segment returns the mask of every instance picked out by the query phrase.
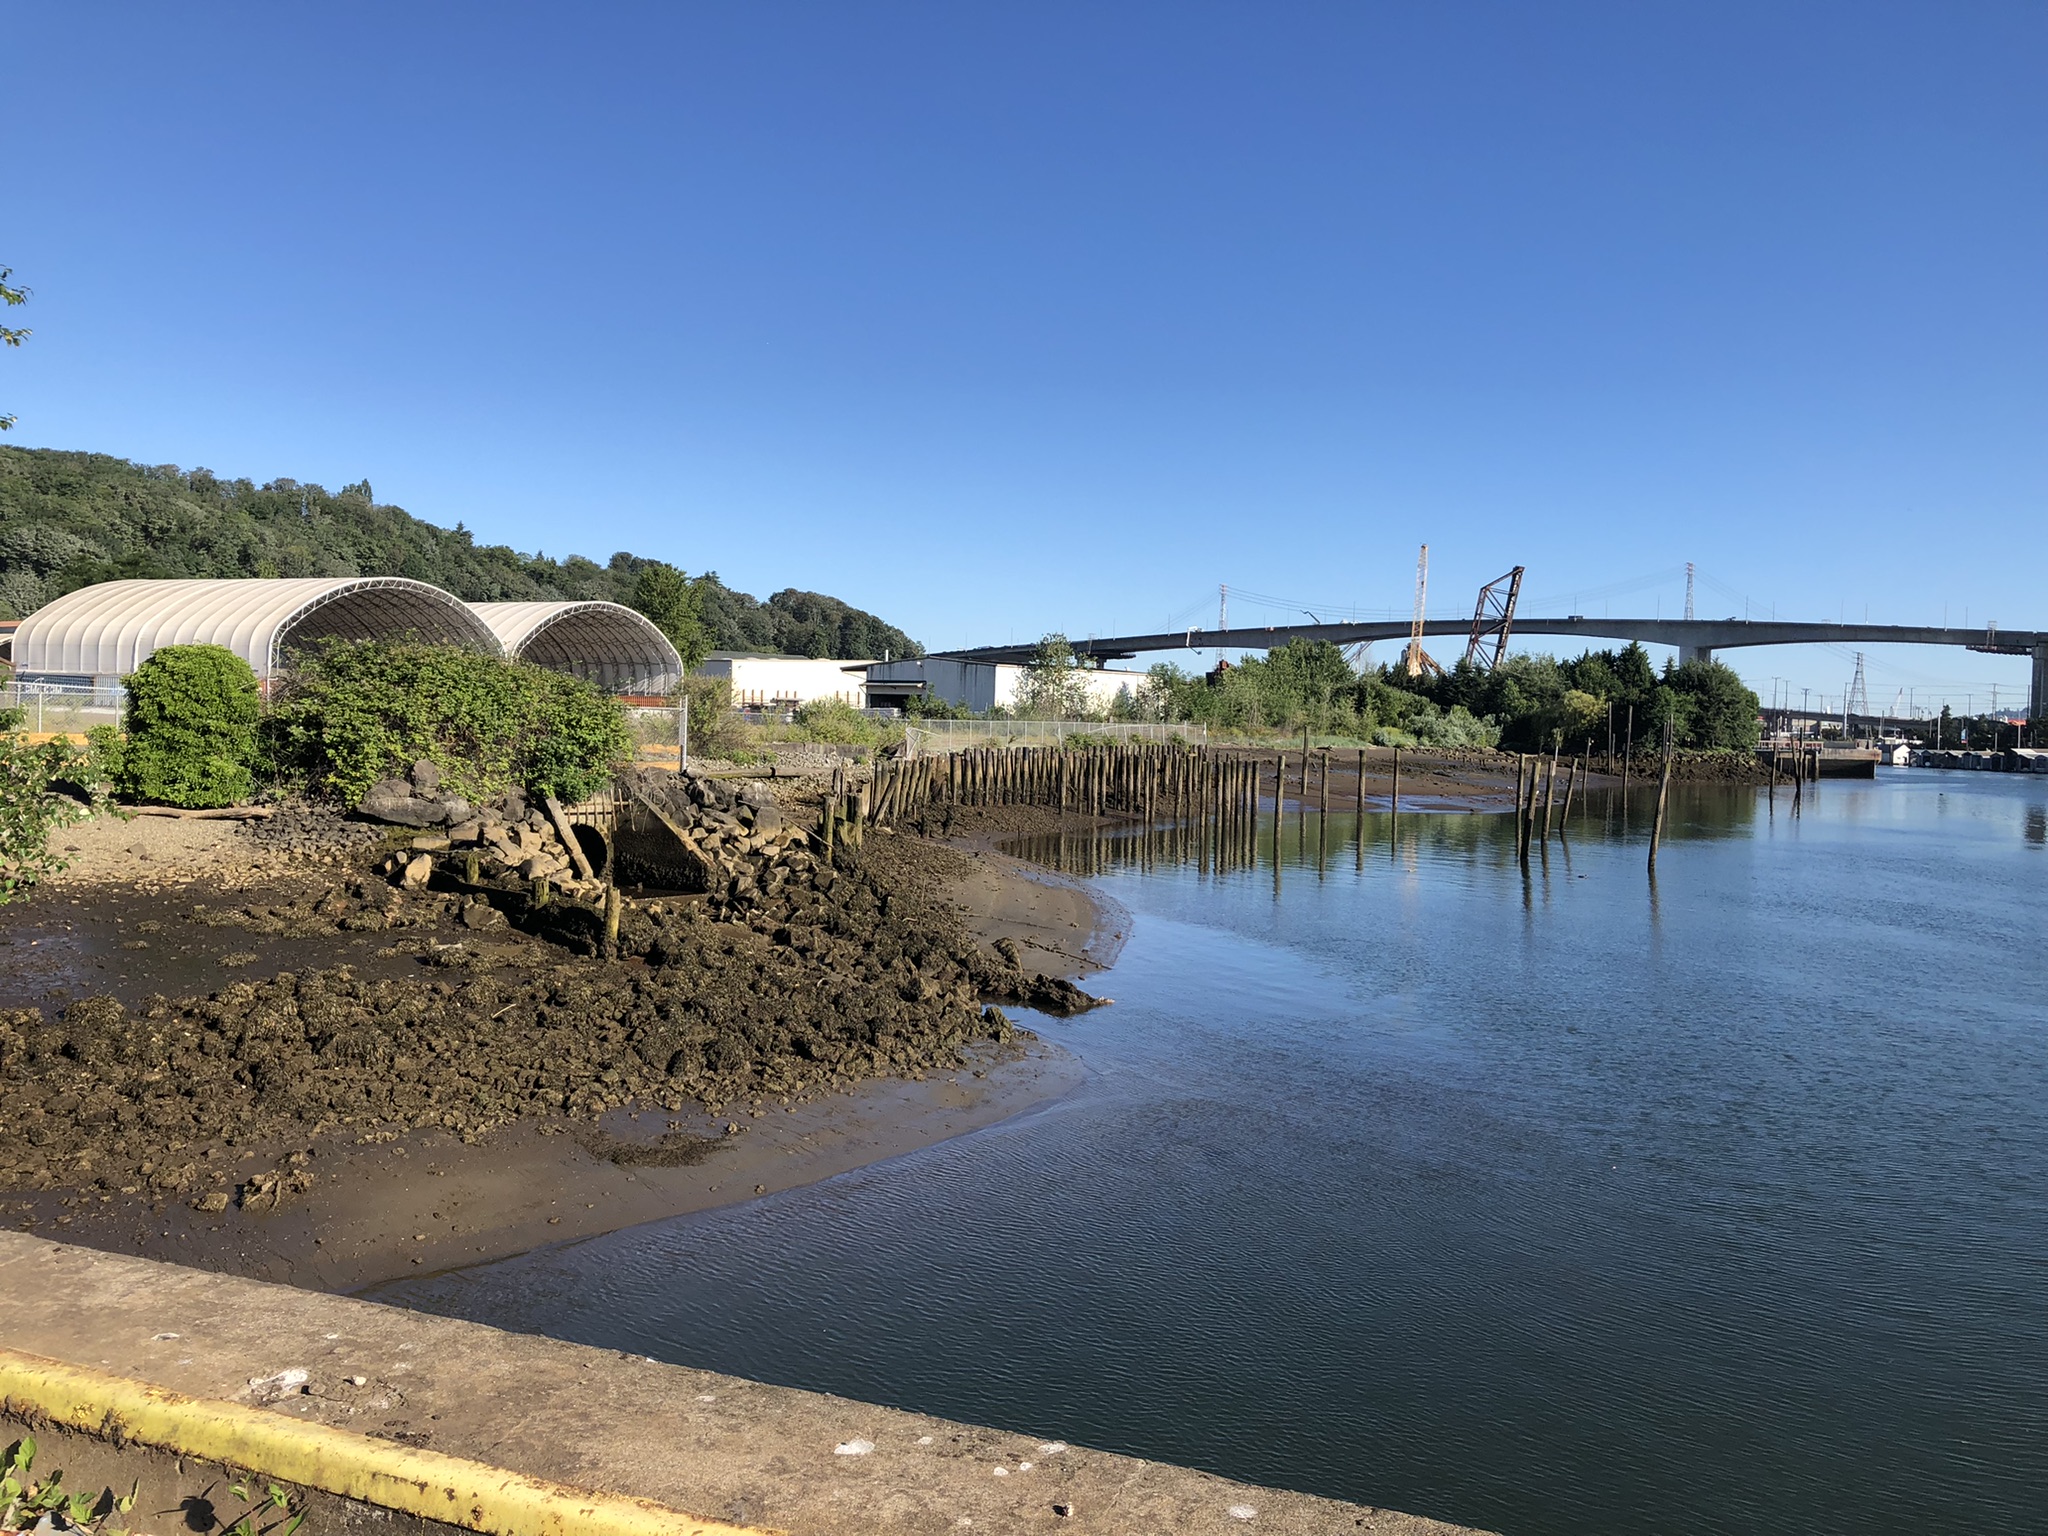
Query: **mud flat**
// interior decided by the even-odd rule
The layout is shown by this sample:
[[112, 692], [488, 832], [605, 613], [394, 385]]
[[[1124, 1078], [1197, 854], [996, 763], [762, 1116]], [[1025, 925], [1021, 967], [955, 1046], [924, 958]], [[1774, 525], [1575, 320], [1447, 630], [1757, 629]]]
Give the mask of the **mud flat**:
[[0, 1213], [15, 1226], [72, 1242], [321, 1288], [349, 1289], [711, 1206], [826, 1176], [1001, 1120], [1068, 1091], [1077, 1064], [1010, 1022], [997, 1002], [1074, 1013], [1094, 1004], [1070, 982], [1111, 959], [1126, 925], [1078, 886], [986, 851], [874, 831], [860, 856], [738, 909], [686, 898], [640, 900], [625, 913], [618, 959], [598, 958], [598, 915], [562, 902], [531, 910], [457, 890], [404, 890], [371, 874], [358, 832], [309, 850], [302, 820], [291, 847], [260, 856], [262, 833], [196, 823], [156, 836], [144, 884], [118, 879], [124, 825], [81, 830], [102, 847], [79, 874], [0, 916], [0, 1112], [18, 1133], [0, 1153]]

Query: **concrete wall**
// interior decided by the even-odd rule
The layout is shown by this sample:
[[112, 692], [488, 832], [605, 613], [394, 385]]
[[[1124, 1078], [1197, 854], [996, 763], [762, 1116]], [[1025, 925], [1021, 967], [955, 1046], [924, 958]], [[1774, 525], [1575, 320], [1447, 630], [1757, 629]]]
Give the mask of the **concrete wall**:
[[[132, 1524], [143, 1531], [170, 1528], [159, 1512], [194, 1494], [162, 1481], [176, 1475], [218, 1487], [216, 1459], [360, 1501], [405, 1509], [406, 1455], [418, 1451], [413, 1497], [463, 1487], [456, 1507], [503, 1508], [520, 1494], [651, 1501], [663, 1514], [651, 1523], [592, 1518], [565, 1525], [485, 1517], [461, 1522], [482, 1531], [685, 1532], [707, 1528], [666, 1514], [681, 1510], [710, 1522], [810, 1536], [959, 1532], [1232, 1533], [1454, 1536], [1457, 1528], [1388, 1511], [1247, 1485], [1196, 1471], [1065, 1445], [1053, 1424], [1022, 1432], [985, 1428], [313, 1292], [0, 1232], [0, 1435], [54, 1419], [102, 1443], [88, 1477], [125, 1487], [129, 1475], [159, 1478]], [[83, 1449], [50, 1435], [46, 1467]], [[145, 1466], [153, 1448], [184, 1464]], [[388, 1462], [396, 1483], [363, 1474]], [[167, 1444], [183, 1434], [214, 1449]], [[37, 1372], [74, 1378], [48, 1388]], [[364, 1528], [341, 1520], [307, 1530]], [[116, 1403], [109, 1419], [93, 1393]]]

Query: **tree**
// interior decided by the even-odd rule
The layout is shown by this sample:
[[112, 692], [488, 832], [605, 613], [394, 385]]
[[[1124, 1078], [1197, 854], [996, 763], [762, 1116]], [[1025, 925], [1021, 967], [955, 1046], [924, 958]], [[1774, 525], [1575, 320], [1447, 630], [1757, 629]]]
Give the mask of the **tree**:
[[1357, 684], [1356, 676], [1339, 647], [1326, 641], [1305, 641], [1296, 639], [1269, 652], [1258, 673], [1266, 698], [1265, 711], [1271, 722], [1299, 722], [1326, 730], [1333, 724], [1333, 712], [1340, 696], [1348, 699]]
[[695, 671], [710, 652], [710, 639], [703, 625], [698, 591], [682, 570], [662, 562], [648, 562], [639, 569], [628, 600], [630, 606], [648, 618], [675, 645], [686, 673]]
[[1082, 675], [1084, 666], [1065, 635], [1056, 632], [1043, 637], [1017, 688], [1016, 709], [1021, 718], [1062, 720], [1085, 717], [1091, 710], [1090, 692]]
[[[0, 302], [9, 308], [25, 304], [30, 296], [30, 289], [11, 285], [12, 268], [0, 267]], [[0, 344], [18, 348], [31, 333], [31, 329], [0, 326]], [[0, 430], [9, 430], [16, 424], [17, 418], [13, 414], [0, 415]]]
[[[628, 604], [641, 569], [658, 562], [622, 551], [603, 564], [580, 557], [554, 558], [481, 542], [465, 527], [441, 528], [375, 499], [369, 480], [359, 480], [337, 492], [281, 477], [261, 485], [208, 470], [137, 464], [107, 455], [0, 446], [0, 606], [0, 617], [20, 617], [78, 587], [118, 578], [209, 578], [403, 575], [433, 583], [470, 602], [587, 599]], [[707, 573], [690, 580], [711, 649], [741, 651], [806, 651], [821, 643], [838, 659], [922, 655], [909, 636], [875, 616], [826, 595], [784, 592], [764, 603]]]
[[1688, 747], [1727, 750], [1754, 750], [1760, 738], [1760, 701], [1733, 670], [1719, 662], [1694, 660], [1672, 667], [1666, 672], [1666, 684], [1688, 702], [1681, 720], [1681, 744]]

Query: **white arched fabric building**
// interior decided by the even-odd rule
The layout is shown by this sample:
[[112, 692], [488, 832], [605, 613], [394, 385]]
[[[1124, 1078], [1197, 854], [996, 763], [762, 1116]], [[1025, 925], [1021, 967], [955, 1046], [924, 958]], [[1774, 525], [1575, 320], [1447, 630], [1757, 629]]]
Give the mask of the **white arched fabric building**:
[[617, 694], [653, 696], [665, 694], [679, 683], [683, 674], [682, 662], [672, 643], [648, 618], [631, 608], [604, 601], [534, 601], [469, 604], [470, 608], [488, 624], [509, 657], [582, 678]]
[[490, 626], [459, 599], [427, 583], [394, 576], [290, 579], [121, 579], [78, 589], [40, 608], [20, 623], [14, 635], [13, 658], [17, 680], [104, 688], [116, 685], [157, 649], [174, 645], [217, 644], [242, 656], [262, 681], [283, 671], [290, 649], [318, 640], [414, 639], [462, 645], [496, 655], [504, 650]]

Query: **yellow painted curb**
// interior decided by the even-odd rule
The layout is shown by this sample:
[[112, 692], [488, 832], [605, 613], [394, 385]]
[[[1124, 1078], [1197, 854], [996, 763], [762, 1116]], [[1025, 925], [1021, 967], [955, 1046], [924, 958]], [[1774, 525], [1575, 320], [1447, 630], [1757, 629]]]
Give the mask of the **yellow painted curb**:
[[238, 1404], [195, 1398], [130, 1379], [0, 1347], [0, 1412], [226, 1466], [475, 1531], [522, 1536], [763, 1536], [760, 1529], [707, 1521], [640, 1498], [584, 1491], [464, 1459], [396, 1444]]

